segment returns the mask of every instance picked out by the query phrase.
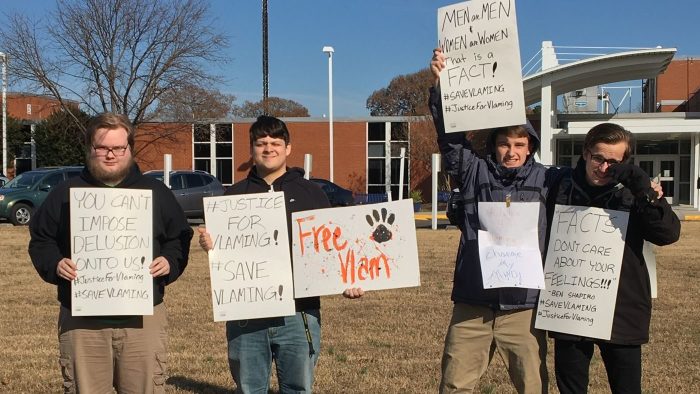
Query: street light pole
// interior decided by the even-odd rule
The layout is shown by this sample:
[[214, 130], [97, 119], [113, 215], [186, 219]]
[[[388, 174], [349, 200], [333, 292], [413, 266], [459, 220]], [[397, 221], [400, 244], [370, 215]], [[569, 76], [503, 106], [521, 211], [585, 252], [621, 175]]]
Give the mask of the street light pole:
[[330, 175], [329, 179], [332, 183], [334, 180], [334, 146], [333, 121], [333, 98], [332, 89], [333, 85], [332, 70], [333, 70], [332, 59], [334, 51], [333, 47], [329, 46], [324, 46], [322, 50], [323, 52], [328, 54], [328, 74], [329, 96], [329, 147]]
[[2, 162], [2, 167], [3, 175], [7, 176], [7, 99], [6, 95], [7, 91], [7, 57], [4, 52], [0, 52], [0, 56], [2, 59], [2, 143], [3, 147]]

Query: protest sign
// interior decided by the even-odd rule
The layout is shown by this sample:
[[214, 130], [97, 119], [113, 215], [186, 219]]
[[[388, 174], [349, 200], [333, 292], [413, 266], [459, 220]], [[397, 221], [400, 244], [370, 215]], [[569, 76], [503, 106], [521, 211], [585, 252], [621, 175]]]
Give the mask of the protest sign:
[[292, 231], [295, 298], [342, 293], [346, 288], [359, 287], [365, 290], [373, 290], [420, 286], [420, 277], [412, 199], [386, 203], [297, 212], [292, 214]]
[[472, 0], [437, 9], [437, 21], [439, 46], [446, 57], [446, 66], [440, 74], [440, 84], [445, 132], [458, 132], [513, 125], [526, 124], [524, 99], [516, 17], [516, 9], [514, 0]]
[[204, 198], [204, 208], [206, 225], [213, 242], [213, 249], [208, 252], [214, 321], [238, 320], [291, 315], [295, 315], [295, 308], [284, 193], [282, 192], [252, 194], [234, 195]]
[[511, 287], [531, 288], [540, 289], [544, 288], [544, 280], [538, 230], [540, 202], [519, 202], [515, 203], [495, 202], [478, 202], [479, 220], [482, 229], [478, 233], [480, 261], [484, 288]]
[[71, 258], [77, 267], [77, 277], [72, 283], [72, 315], [78, 316], [121, 315], [153, 315], [153, 280], [148, 269], [153, 260], [152, 251], [153, 241], [152, 218], [152, 190], [109, 188], [70, 188]]
[[540, 291], [535, 328], [594, 338], [610, 339], [615, 308], [629, 213], [625, 212], [591, 207], [556, 205], [551, 224], [551, 233], [545, 263], [545, 291]]

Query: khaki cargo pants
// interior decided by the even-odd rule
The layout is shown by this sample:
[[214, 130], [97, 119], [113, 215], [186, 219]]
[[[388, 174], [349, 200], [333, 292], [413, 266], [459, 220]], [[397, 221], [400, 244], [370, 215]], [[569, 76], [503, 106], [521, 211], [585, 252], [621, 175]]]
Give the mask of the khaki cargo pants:
[[439, 393], [472, 393], [497, 350], [507, 368], [510, 378], [518, 393], [539, 394], [547, 392], [546, 341], [545, 331], [534, 329], [534, 309], [506, 311], [493, 310], [484, 306], [455, 303], [453, 313], [446, 338], [442, 361], [442, 379]]
[[164, 393], [167, 361], [167, 312], [163, 303], [154, 307], [154, 314], [150, 316], [138, 316], [123, 324], [111, 324], [108, 320], [89, 317], [73, 317], [69, 309], [62, 307], [59, 314], [58, 330], [60, 357], [59, 361], [62, 372], [64, 393], [78, 393], [95, 394], [112, 393], [114, 388], [119, 393]]

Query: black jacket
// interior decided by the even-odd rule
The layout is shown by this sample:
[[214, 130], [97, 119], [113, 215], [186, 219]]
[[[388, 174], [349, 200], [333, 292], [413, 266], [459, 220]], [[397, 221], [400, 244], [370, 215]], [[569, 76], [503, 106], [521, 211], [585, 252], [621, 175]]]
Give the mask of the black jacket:
[[[330, 204], [325, 194], [317, 184], [304, 178], [304, 171], [300, 168], [287, 168], [287, 171], [270, 185], [257, 174], [256, 167], [252, 167], [246, 179], [236, 183], [229, 188], [225, 194], [232, 195], [278, 191], [283, 191], [287, 216], [287, 224], [290, 249], [292, 244], [291, 235], [292, 235], [291, 216], [293, 212], [325, 208], [329, 208]], [[320, 308], [320, 297], [309, 297], [295, 299], [296, 311], [304, 311]]]
[[[460, 228], [462, 232], [455, 267], [453, 288], [451, 297], [454, 302], [483, 305], [500, 310], [527, 309], [534, 308], [540, 290], [511, 287], [484, 289], [480, 261], [478, 243], [478, 231], [480, 227], [478, 212], [479, 202], [504, 202], [509, 194], [512, 202], [540, 202], [538, 226], [539, 242], [540, 250], [543, 254], [547, 227], [545, 204], [550, 185], [554, 183], [564, 170], [549, 168], [535, 162], [531, 153], [522, 166], [517, 168], [506, 168], [496, 162], [492, 155], [485, 158], [478, 157], [462, 133], [445, 133], [442, 115], [440, 91], [431, 87], [429, 103], [437, 133], [437, 140], [447, 171], [453, 179], [457, 180], [464, 204], [464, 218]], [[530, 141], [534, 145], [532, 152], [536, 151], [539, 145], [539, 137], [528, 123], [526, 127], [530, 136]], [[489, 153], [494, 151], [495, 133], [491, 132], [488, 141]]]
[[[44, 281], [57, 285], [59, 303], [67, 308], [71, 309], [71, 283], [59, 277], [56, 272], [58, 262], [63, 258], [70, 258], [70, 217], [69, 190], [73, 187], [110, 187], [95, 179], [85, 167], [79, 177], [72, 178], [59, 184], [49, 194], [32, 219], [29, 226], [31, 238], [28, 250], [35, 268]], [[153, 190], [153, 257], [164, 256], [170, 264], [170, 274], [153, 279], [154, 305], [158, 305], [163, 301], [165, 286], [175, 281], [184, 271], [188, 261], [190, 243], [193, 233], [180, 206], [175, 199], [173, 194], [161, 181], [142, 175], [137, 165], [134, 165], [125, 179], [115, 187], [121, 188]]]
[[[664, 198], [651, 204], [645, 200], [634, 197], [631, 191], [620, 184], [613, 184], [597, 187], [588, 185], [585, 176], [585, 161], [581, 157], [574, 172], [570, 176], [566, 176], [552, 189], [548, 204], [548, 219], [552, 219], [555, 204], [595, 207], [629, 212], [629, 217], [618, 287], [617, 299], [615, 307], [610, 343], [626, 345], [638, 345], [648, 342], [652, 303], [649, 274], [643, 256], [643, 244], [645, 240], [657, 245], [667, 245], [677, 241], [680, 235], [680, 221]], [[549, 331], [552, 338], [572, 340], [580, 340], [585, 338], [577, 336]], [[609, 342], [602, 340], [596, 339], [596, 341]]]

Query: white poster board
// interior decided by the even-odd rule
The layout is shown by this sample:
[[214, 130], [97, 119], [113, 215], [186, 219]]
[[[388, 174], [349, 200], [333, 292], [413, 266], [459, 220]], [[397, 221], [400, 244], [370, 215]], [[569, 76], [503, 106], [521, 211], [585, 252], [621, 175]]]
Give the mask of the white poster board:
[[629, 213], [620, 211], [589, 207], [556, 205], [551, 225], [551, 233], [545, 263], [545, 283], [546, 291], [540, 291], [535, 328], [594, 338], [610, 339], [615, 308]]
[[650, 282], [651, 298], [657, 298], [658, 292], [658, 284], [657, 277], [656, 260], [655, 253], [653, 248], [653, 244], [647, 241], [644, 241], [643, 248], [643, 255], [647, 268]]
[[544, 288], [544, 279], [542, 263], [542, 256], [539, 246], [539, 236], [538, 227], [540, 202], [518, 202], [514, 203], [496, 202], [479, 202], [478, 207], [479, 220], [481, 228], [478, 233], [479, 254], [484, 288], [514, 287], [540, 289]]
[[343, 293], [346, 288], [360, 287], [365, 290], [388, 289], [417, 286], [421, 285], [412, 199], [384, 203], [298, 212], [292, 214], [292, 230], [295, 298]]
[[515, 0], [472, 0], [437, 9], [437, 20], [439, 45], [446, 57], [446, 67], [440, 74], [440, 85], [442, 97], [444, 123], [446, 132], [459, 132], [505, 126], [526, 124], [525, 109], [516, 15]]
[[295, 315], [295, 308], [285, 202], [283, 192], [232, 195], [204, 198], [204, 210], [207, 231], [213, 240], [213, 249], [208, 252], [214, 321], [240, 320], [269, 317]]
[[152, 190], [109, 188], [70, 188], [71, 259], [77, 266], [77, 277], [72, 283], [72, 315], [78, 316], [133, 315], [153, 315], [153, 280], [148, 268], [153, 261], [152, 198]]

